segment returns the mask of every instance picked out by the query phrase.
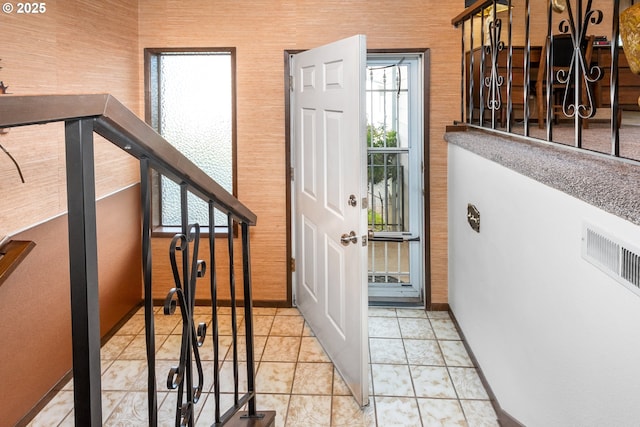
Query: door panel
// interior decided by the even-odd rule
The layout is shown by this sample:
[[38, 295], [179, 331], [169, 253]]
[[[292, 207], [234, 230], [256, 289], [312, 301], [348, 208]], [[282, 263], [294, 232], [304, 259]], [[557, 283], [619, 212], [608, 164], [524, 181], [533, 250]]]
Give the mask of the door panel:
[[[366, 193], [366, 119], [364, 115], [366, 45], [365, 36], [356, 36], [295, 55], [292, 59], [293, 92], [292, 105], [294, 176], [293, 192], [295, 252], [299, 261], [294, 277], [296, 303], [318, 339], [351, 390], [358, 403], [364, 406], [368, 403], [367, 254], [366, 242], [367, 228]], [[343, 235], [350, 236], [352, 231], [354, 237], [342, 240]], [[351, 194], [355, 203], [350, 201]]]

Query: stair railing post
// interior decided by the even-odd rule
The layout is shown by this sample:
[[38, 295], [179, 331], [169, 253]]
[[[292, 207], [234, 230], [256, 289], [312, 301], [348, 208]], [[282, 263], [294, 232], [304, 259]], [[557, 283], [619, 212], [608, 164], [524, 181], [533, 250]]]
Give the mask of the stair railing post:
[[72, 120], [65, 123], [66, 162], [70, 280], [74, 394], [75, 426], [102, 426], [100, 344], [100, 329], [97, 260], [97, 245], [93, 129], [93, 119]]

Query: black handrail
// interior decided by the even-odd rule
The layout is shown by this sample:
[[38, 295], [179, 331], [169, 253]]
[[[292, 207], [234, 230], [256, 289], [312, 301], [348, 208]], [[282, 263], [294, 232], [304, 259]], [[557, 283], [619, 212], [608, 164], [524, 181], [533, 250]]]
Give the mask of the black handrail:
[[218, 209], [224, 212], [232, 212], [237, 219], [255, 225], [257, 216], [223, 188], [115, 98], [107, 93], [94, 95], [60, 95], [20, 96], [6, 95], [0, 98], [0, 128], [86, 119], [94, 119], [96, 132], [138, 159], [147, 158], [153, 168], [163, 175], [177, 182], [186, 182], [189, 186], [189, 190], [204, 200], [216, 200]]
[[[210, 254], [209, 258], [214, 360], [217, 367], [213, 377], [216, 404], [215, 419], [210, 422], [216, 426], [240, 419], [239, 409], [248, 403], [248, 414], [242, 416], [246, 425], [272, 426], [276, 412], [256, 413], [255, 371], [253, 350], [251, 282], [249, 250], [249, 227], [256, 224], [256, 215], [236, 198], [229, 193], [111, 95], [84, 95], [4, 96], [0, 99], [0, 128], [5, 128], [57, 122], [65, 122], [67, 195], [68, 211], [75, 424], [79, 426], [102, 426], [99, 314], [93, 132], [97, 133], [139, 160], [141, 171], [142, 231], [142, 258], [148, 374], [148, 394], [149, 426], [156, 426], [158, 422], [155, 357], [154, 315], [151, 267], [151, 169], [178, 183], [181, 188], [182, 231], [173, 238], [169, 253], [174, 275], [175, 286], [170, 290], [165, 303], [165, 315], [172, 314], [178, 304], [184, 325], [179, 364], [168, 372], [167, 386], [178, 390], [179, 395], [175, 416], [176, 425], [194, 426], [193, 407], [199, 400], [204, 380], [198, 351], [206, 335], [206, 324], [195, 325], [193, 319], [196, 281], [206, 272], [206, 263], [198, 259], [199, 225], [188, 223], [187, 193], [192, 193], [209, 204], [209, 227], [213, 229], [215, 209], [227, 215], [228, 227], [231, 298], [235, 302], [235, 285], [233, 251], [234, 228], [236, 223], [241, 224], [241, 238], [248, 390], [240, 397], [238, 391], [238, 354], [234, 349], [234, 405], [220, 416], [220, 402], [217, 300], [217, 280], [215, 272], [214, 233], [209, 232]], [[233, 339], [238, 340], [237, 327], [234, 321]], [[176, 251], [181, 252], [179, 269]]]

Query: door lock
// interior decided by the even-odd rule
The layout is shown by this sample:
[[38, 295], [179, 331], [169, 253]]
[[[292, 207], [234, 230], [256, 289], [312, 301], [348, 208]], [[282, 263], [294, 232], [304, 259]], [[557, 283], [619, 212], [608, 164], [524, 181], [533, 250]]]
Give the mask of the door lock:
[[341, 241], [342, 245], [347, 246], [351, 243], [356, 244], [358, 240], [358, 238], [355, 232], [356, 231], [352, 231], [348, 234], [344, 233], [341, 237]]
[[357, 205], [357, 200], [356, 196], [352, 194], [352, 195], [349, 196], [348, 204], [352, 207], [356, 207]]

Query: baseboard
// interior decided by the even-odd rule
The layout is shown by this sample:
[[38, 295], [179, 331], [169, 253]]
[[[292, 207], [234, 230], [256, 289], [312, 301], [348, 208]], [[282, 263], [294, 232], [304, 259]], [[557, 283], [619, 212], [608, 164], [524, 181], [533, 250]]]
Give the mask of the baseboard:
[[474, 366], [477, 368], [479, 377], [487, 393], [498, 418], [498, 421], [501, 427], [524, 427], [526, 426], [502, 409], [484, 374], [480, 365], [468, 343], [452, 310], [448, 309], [449, 313], [461, 338], [465, 347]]

